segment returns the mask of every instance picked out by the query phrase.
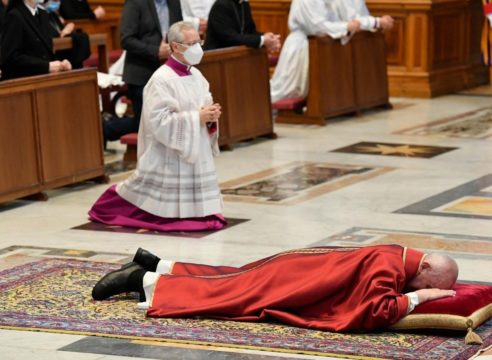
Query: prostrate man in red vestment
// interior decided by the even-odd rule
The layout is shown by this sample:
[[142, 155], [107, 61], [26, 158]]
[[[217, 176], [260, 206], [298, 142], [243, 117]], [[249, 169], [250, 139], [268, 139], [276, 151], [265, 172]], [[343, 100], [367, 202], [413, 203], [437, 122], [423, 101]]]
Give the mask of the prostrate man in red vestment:
[[415, 306], [426, 301], [456, 295], [451, 289], [457, 279], [458, 269], [456, 262], [445, 255], [433, 254], [426, 255], [416, 250], [395, 245], [386, 245], [360, 248], [311, 248], [287, 251], [240, 267], [214, 266], [174, 262], [161, 259], [145, 250], [139, 248], [132, 262], [104, 276], [94, 287], [92, 295], [95, 300], [102, 300], [116, 294], [132, 291], [139, 291], [143, 302], [138, 305], [147, 308], [147, 315], [151, 317], [192, 317], [196, 316], [220, 319], [244, 321], [259, 321], [271, 318], [291, 325], [328, 331], [369, 330], [385, 327], [393, 324], [413, 310]]

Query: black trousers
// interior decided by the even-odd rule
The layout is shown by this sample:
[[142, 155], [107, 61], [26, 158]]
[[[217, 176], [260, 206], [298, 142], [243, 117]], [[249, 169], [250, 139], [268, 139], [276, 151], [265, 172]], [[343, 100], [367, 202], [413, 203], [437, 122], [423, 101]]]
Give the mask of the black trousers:
[[120, 137], [129, 133], [133, 133], [138, 132], [143, 102], [143, 92], [144, 86], [139, 86], [128, 84], [128, 96], [132, 102], [132, 106], [134, 115], [133, 117], [125, 117], [119, 118], [115, 116], [110, 119], [103, 120], [103, 125], [104, 145], [108, 141], [112, 141], [119, 140]]

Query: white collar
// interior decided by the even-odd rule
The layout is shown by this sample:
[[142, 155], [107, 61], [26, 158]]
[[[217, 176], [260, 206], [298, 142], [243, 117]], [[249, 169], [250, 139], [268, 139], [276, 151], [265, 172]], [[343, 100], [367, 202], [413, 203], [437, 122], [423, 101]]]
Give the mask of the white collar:
[[38, 12], [37, 5], [33, 8], [28, 4], [26, 0], [23, 1], [24, 4], [34, 17]]

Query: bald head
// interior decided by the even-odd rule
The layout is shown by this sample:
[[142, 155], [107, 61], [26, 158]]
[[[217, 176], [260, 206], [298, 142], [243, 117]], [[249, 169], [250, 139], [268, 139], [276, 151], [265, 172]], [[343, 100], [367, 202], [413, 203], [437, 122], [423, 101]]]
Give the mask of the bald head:
[[425, 256], [420, 266], [416, 276], [408, 283], [408, 287], [413, 290], [428, 288], [451, 289], [456, 282], [459, 270], [457, 264], [454, 259], [446, 255], [434, 253], [432, 253]]

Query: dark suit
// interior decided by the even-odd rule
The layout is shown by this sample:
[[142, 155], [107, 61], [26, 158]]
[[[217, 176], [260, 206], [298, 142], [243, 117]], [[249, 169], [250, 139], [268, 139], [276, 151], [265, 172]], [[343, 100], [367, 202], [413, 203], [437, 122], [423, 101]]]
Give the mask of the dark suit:
[[[162, 32], [154, 0], [125, 0], [121, 21], [121, 45], [126, 52], [123, 75], [123, 79], [128, 86], [128, 95], [132, 102], [134, 118], [113, 119], [105, 122], [103, 127], [105, 140], [116, 140], [125, 134], [138, 131], [143, 100], [143, 89], [152, 75], [160, 66], [160, 61], [158, 55], [162, 37]], [[169, 26], [183, 19], [180, 0], [168, 0], [169, 20]]]
[[1, 40], [2, 79], [7, 79], [44, 74], [49, 73], [49, 62], [55, 60], [53, 52], [53, 47], [52, 40], [50, 36], [50, 26], [47, 13], [43, 10], [38, 8], [38, 17], [33, 16], [23, 3], [24, 2], [20, 1], [6, 11], [4, 28]]
[[[121, 21], [121, 47], [127, 51], [124, 67], [123, 80], [128, 84], [144, 86], [160, 65], [158, 55], [160, 44], [162, 40], [162, 33], [155, 5], [154, 0], [126, 0], [123, 10]], [[182, 20], [182, 14], [180, 0], [168, 0], [169, 18], [169, 25]]]
[[61, 0], [59, 13], [65, 19], [95, 19], [95, 15], [89, 5], [87, 0]]
[[243, 45], [255, 48], [260, 47], [262, 33], [258, 32], [251, 14], [251, 10], [249, 2], [238, 0], [216, 0], [211, 9], [208, 20], [208, 24], [204, 48], [209, 50], [234, 46]]
[[4, 19], [5, 7], [2, 1], [0, 0], [0, 38], [2, 33], [4, 23]]

